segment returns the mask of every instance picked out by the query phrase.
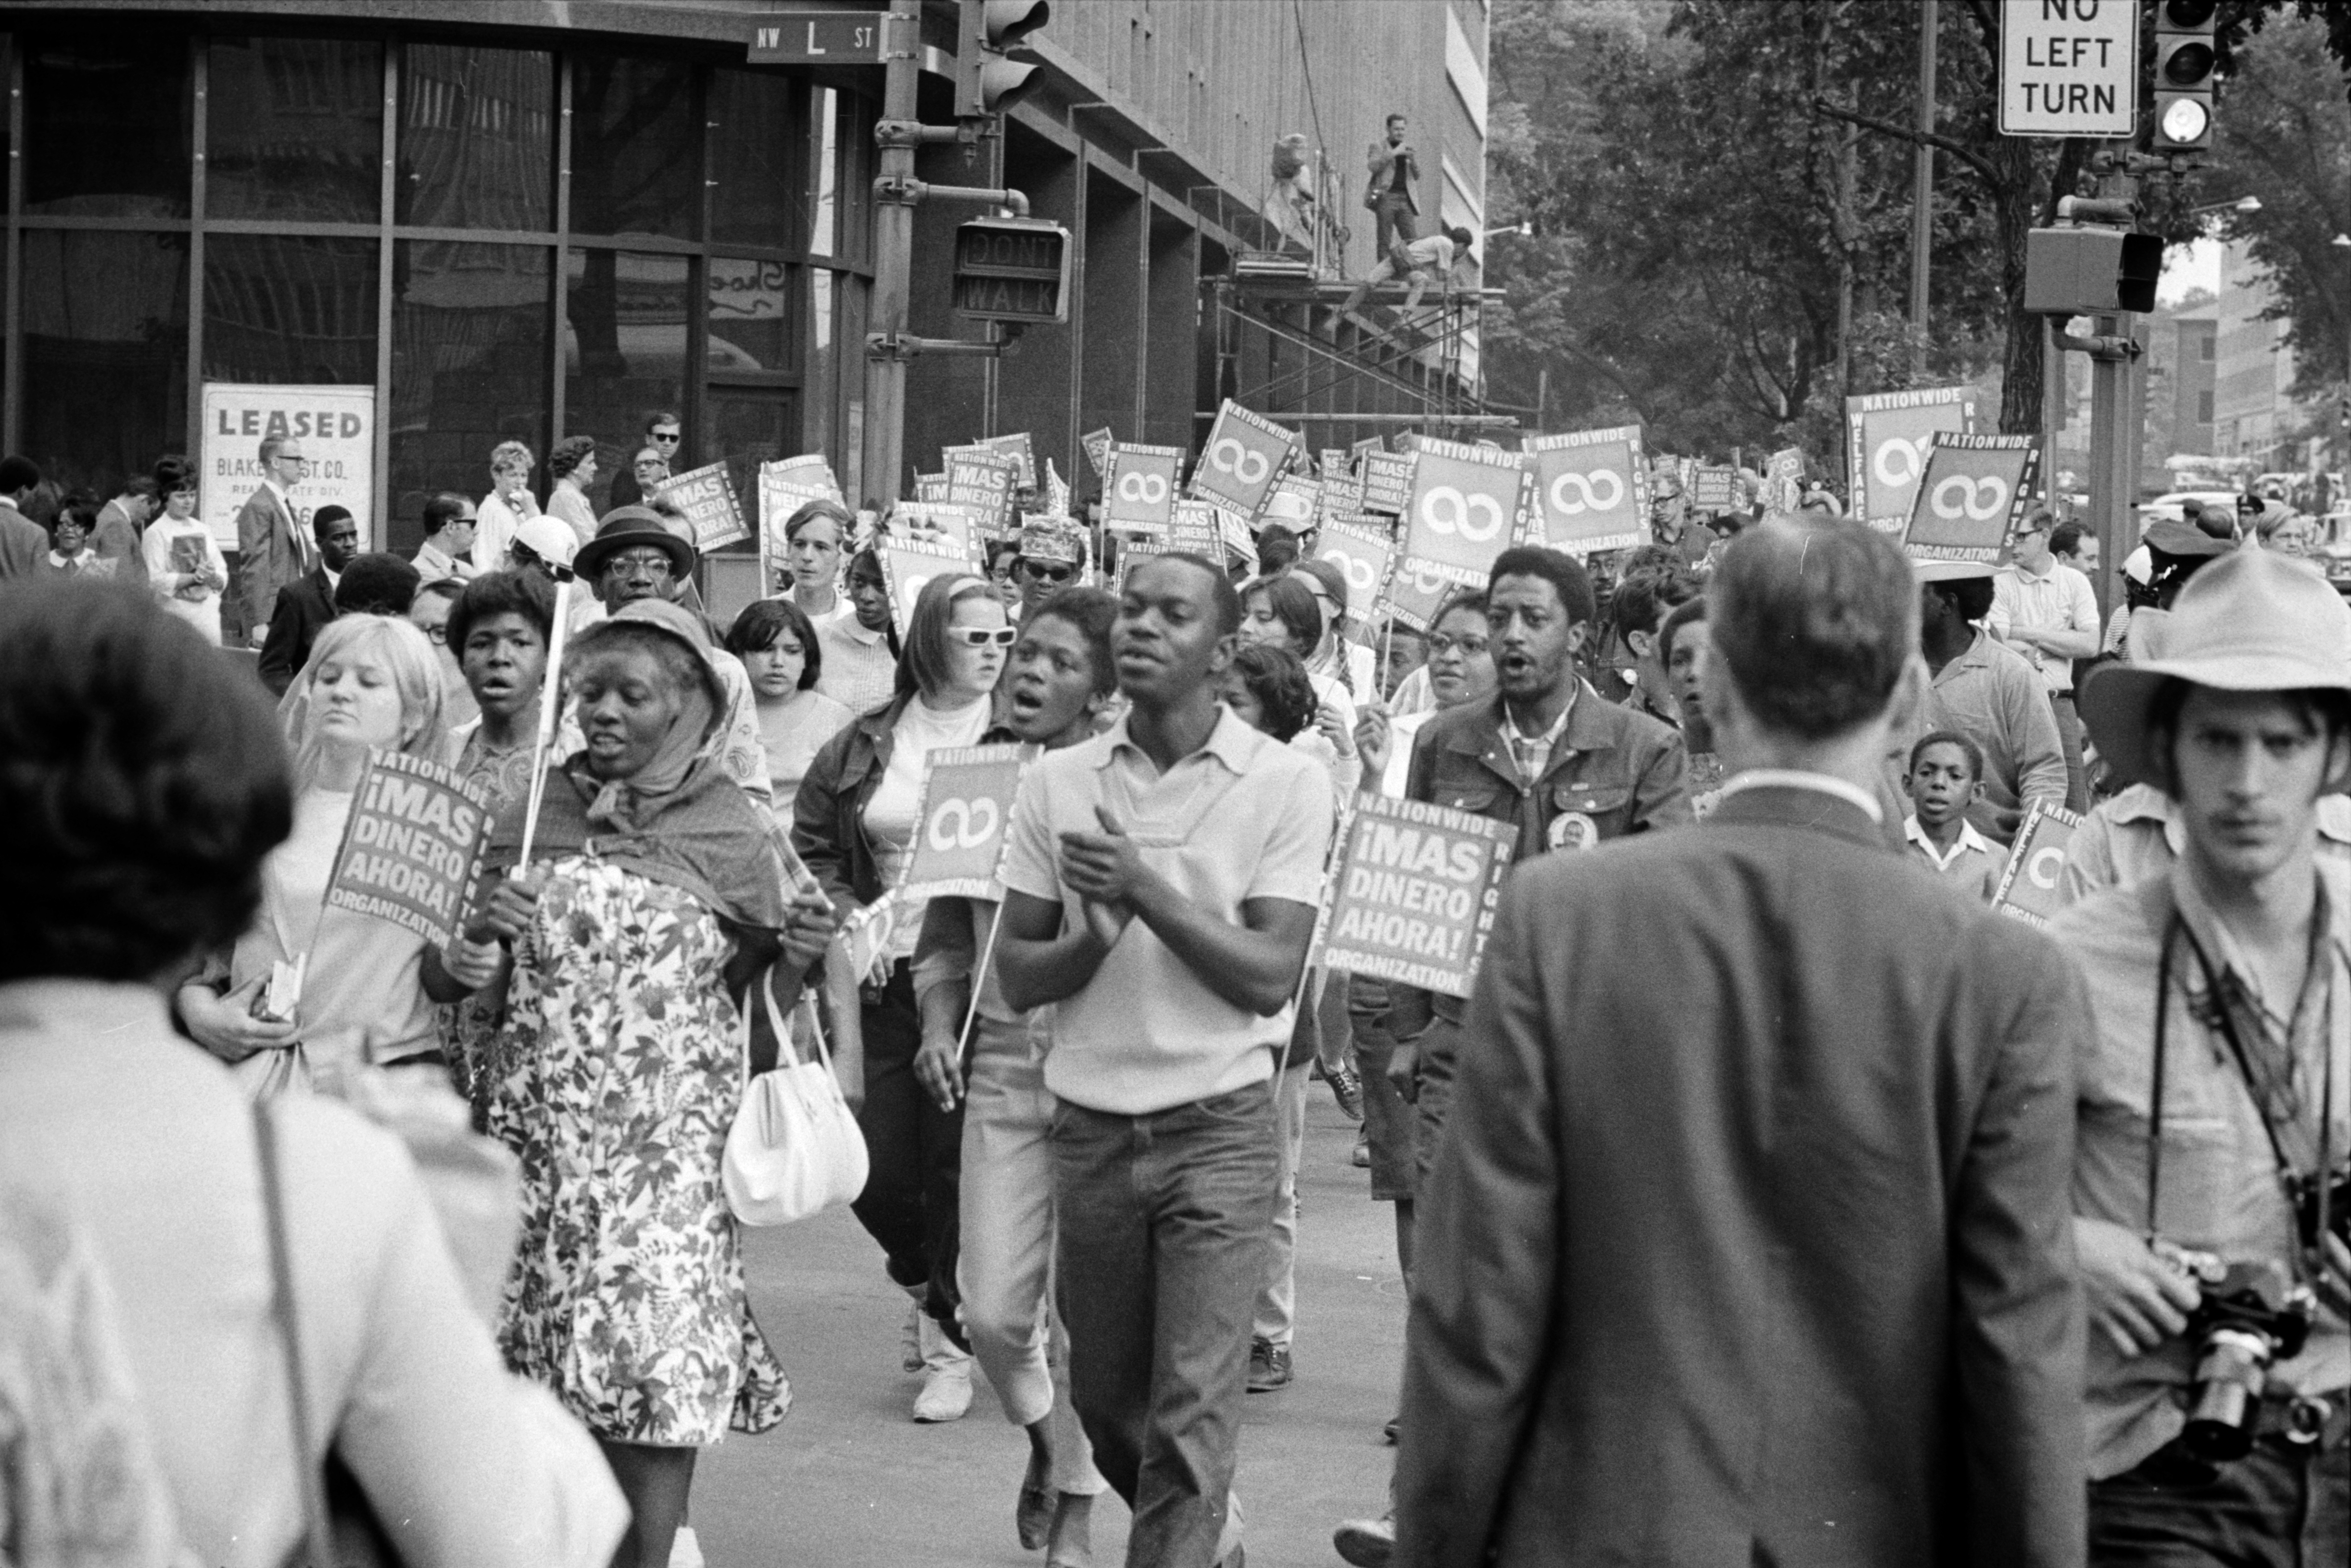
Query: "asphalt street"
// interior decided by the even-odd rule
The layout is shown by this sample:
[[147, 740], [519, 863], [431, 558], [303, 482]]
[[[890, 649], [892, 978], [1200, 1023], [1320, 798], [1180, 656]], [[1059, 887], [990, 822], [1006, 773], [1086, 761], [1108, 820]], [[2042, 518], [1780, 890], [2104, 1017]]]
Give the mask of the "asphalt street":
[[[784, 1229], [749, 1232], [747, 1252], [754, 1308], [792, 1380], [795, 1407], [778, 1429], [753, 1438], [736, 1434], [702, 1457], [692, 1518], [710, 1568], [807, 1564], [832, 1568], [1042, 1564], [1016, 1543], [1011, 1513], [1028, 1449], [981, 1377], [968, 1415], [953, 1425], [916, 1426], [907, 1413], [919, 1380], [898, 1370], [906, 1298], [883, 1277], [880, 1252], [844, 1208]], [[1238, 1480], [1250, 1568], [1329, 1568], [1339, 1562], [1329, 1542], [1336, 1521], [1382, 1511], [1393, 1450], [1382, 1445], [1381, 1426], [1394, 1412], [1403, 1339], [1403, 1292], [1394, 1253], [1392, 1207], [1369, 1200], [1367, 1173], [1348, 1163], [1354, 1132], [1321, 1084], [1311, 1086], [1302, 1174], [1295, 1381], [1289, 1389], [1249, 1397]], [[1106, 1494], [1094, 1510], [1095, 1562], [1106, 1568], [1123, 1563], [1128, 1518], [1115, 1494]]]

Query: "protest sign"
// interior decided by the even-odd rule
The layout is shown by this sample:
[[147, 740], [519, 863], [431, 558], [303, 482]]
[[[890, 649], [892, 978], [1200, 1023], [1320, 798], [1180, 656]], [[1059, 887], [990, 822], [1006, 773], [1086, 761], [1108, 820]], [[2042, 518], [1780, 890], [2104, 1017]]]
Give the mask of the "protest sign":
[[1317, 462], [1317, 475], [1325, 481], [1353, 473], [1353, 460], [1352, 454], [1344, 448], [1327, 448], [1319, 450]]
[[[1364, 517], [1363, 481], [1352, 475], [1339, 474], [1325, 478], [1322, 483], [1318, 523], [1324, 525], [1346, 517]], [[1390, 526], [1390, 519], [1365, 519], [1384, 530]]]
[[1081, 437], [1081, 447], [1099, 481], [1106, 482], [1108, 475], [1108, 462], [1111, 450], [1114, 443], [1113, 432], [1109, 426], [1086, 433]]
[[792, 515], [810, 503], [821, 500], [845, 505], [822, 454], [807, 455], [761, 463], [758, 471], [756, 501], [761, 551], [765, 566], [762, 582], [776, 583], [788, 569], [789, 546], [783, 533]]
[[[1217, 524], [1220, 546], [1226, 555], [1241, 560], [1253, 574], [1259, 566], [1254, 536], [1247, 522], [1236, 511], [1211, 504]], [[1212, 555], [1211, 560], [1219, 558]]]
[[945, 472], [929, 474], [917, 473], [915, 477], [916, 499], [925, 504], [947, 504], [947, 478]]
[[893, 514], [893, 525], [904, 530], [910, 541], [925, 542], [950, 548], [976, 565], [984, 565], [985, 542], [980, 538], [970, 514], [963, 508], [946, 504], [911, 503], [901, 504]]
[[[207, 381], [203, 385], [198, 513], [220, 545], [233, 551], [239, 546], [236, 515], [266, 477], [259, 461], [259, 441], [271, 437], [297, 439], [308, 465], [286, 497], [295, 528], [305, 540], [311, 538], [311, 519], [319, 506], [339, 503], [362, 520], [376, 514], [373, 488], [376, 413], [374, 389], [366, 385], [258, 385]], [[380, 547], [381, 535], [371, 538], [362, 526], [361, 548]]]
[[679, 473], [656, 484], [649, 494], [674, 502], [694, 526], [696, 550], [705, 552], [750, 536], [725, 463], [720, 462]]
[[1641, 427], [1631, 425], [1530, 438], [1522, 445], [1532, 479], [1539, 543], [1582, 557], [1593, 551], [1628, 548], [1648, 542], [1649, 465], [1643, 460]]
[[439, 946], [451, 941], [472, 898], [493, 819], [487, 794], [452, 769], [424, 759], [376, 749], [363, 770], [328, 887], [326, 905], [387, 921]]
[[1692, 475], [1689, 491], [1693, 506], [1701, 514], [1717, 514], [1736, 510], [1740, 504], [1736, 469], [1728, 466], [1702, 464], [1697, 467]]
[[992, 534], [1001, 533], [1010, 524], [1018, 472], [1014, 456], [982, 446], [945, 448], [943, 454], [946, 482], [946, 503], [968, 509], [983, 531]]
[[1343, 576], [1347, 586], [1347, 603], [1350, 609], [1345, 635], [1351, 639], [1370, 645], [1374, 639], [1374, 618], [1370, 609], [1382, 599], [1397, 556], [1392, 542], [1384, 530], [1360, 524], [1335, 522], [1320, 530], [1315, 542], [1315, 556], [1334, 565]]
[[1882, 532], [1900, 534], [1910, 516], [1933, 436], [1940, 431], [1964, 434], [1972, 430], [1974, 405], [1970, 389], [1954, 387], [1848, 397], [1849, 512]]
[[2028, 809], [2011, 848], [2010, 859], [1993, 897], [1992, 908], [1999, 912], [2043, 928], [2064, 906], [2060, 886], [2072, 838], [2084, 818], [2065, 808], [2037, 800]]
[[1524, 477], [1519, 454], [1438, 438], [1425, 438], [1418, 441], [1403, 545], [1404, 555], [1415, 565], [1465, 585], [1484, 585], [1494, 559], [1510, 543], [1518, 517]]
[[1113, 443], [1103, 467], [1103, 523], [1106, 527], [1158, 537], [1166, 535], [1176, 502], [1184, 452], [1176, 447]]
[[1383, 439], [1376, 434], [1358, 440], [1351, 444], [1348, 451], [1355, 458], [1359, 460], [1370, 453], [1380, 452], [1385, 450]]
[[1415, 462], [1411, 456], [1374, 450], [1364, 456], [1362, 465], [1363, 493], [1362, 507], [1364, 512], [1402, 515], [1410, 500]]
[[2035, 438], [2028, 435], [1970, 435], [1938, 430], [1931, 437], [1924, 472], [1918, 483], [1903, 544], [1910, 555], [1933, 559], [1995, 562], [2015, 519], [2025, 504], [2036, 462]]
[[1793, 511], [1802, 504], [1802, 483], [1806, 471], [1805, 456], [1801, 448], [1788, 447], [1771, 454], [1763, 478], [1762, 497], [1768, 510]]
[[1183, 496], [1174, 503], [1168, 534], [1163, 546], [1163, 553], [1191, 553], [1216, 563], [1223, 560], [1224, 531], [1220, 519], [1221, 510], [1209, 503]]
[[1358, 793], [1334, 872], [1312, 962], [1464, 998], [1469, 994], [1497, 911], [1499, 882], [1509, 867], [1519, 827], [1463, 810]]
[[1038, 488], [1037, 468], [1030, 431], [1022, 431], [984, 439], [973, 444], [1012, 457], [1017, 464], [1015, 483], [1019, 488]]
[[894, 625], [902, 640], [906, 636], [914, 607], [925, 585], [939, 575], [969, 574], [969, 563], [965, 551], [932, 538], [892, 538], [877, 543], [875, 551], [884, 574]]
[[1255, 521], [1272, 488], [1301, 448], [1300, 438], [1291, 431], [1228, 399], [1222, 404], [1189, 483], [1194, 495], [1219, 502], [1241, 514], [1245, 524]]
[[1322, 486], [1318, 481], [1292, 473], [1278, 480], [1268, 496], [1256, 525], [1259, 528], [1270, 524], [1280, 524], [1294, 534], [1302, 534], [1315, 528], [1319, 519]]
[[1007, 840], [1011, 811], [1024, 767], [1039, 748], [1014, 742], [935, 750], [926, 758], [907, 873], [898, 890], [902, 899], [952, 896], [988, 898], [1002, 897], [995, 879]]
[[1418, 564], [1404, 560], [1400, 557], [1391, 569], [1386, 594], [1389, 613], [1398, 625], [1424, 632], [1431, 628], [1438, 607], [1463, 586]]

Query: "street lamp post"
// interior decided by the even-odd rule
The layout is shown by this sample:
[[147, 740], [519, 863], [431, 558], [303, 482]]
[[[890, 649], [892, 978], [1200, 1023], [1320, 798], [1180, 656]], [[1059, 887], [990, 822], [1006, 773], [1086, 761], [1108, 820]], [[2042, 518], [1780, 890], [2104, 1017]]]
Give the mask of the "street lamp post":
[[[2345, 391], [2342, 408], [2338, 411], [2338, 444], [2343, 452], [2343, 466], [2346, 481], [2351, 483], [2351, 290], [2346, 290], [2346, 343]], [[2333, 246], [2345, 252], [2346, 262], [2351, 262], [2351, 234], [2338, 232], [2331, 243]], [[2346, 497], [2334, 497], [2335, 504], [2342, 504]]]

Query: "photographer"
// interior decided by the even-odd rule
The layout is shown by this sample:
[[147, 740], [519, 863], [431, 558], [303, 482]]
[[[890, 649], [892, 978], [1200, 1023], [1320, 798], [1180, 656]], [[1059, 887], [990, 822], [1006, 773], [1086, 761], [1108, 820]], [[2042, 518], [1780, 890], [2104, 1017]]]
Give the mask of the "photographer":
[[2093, 1563], [2343, 1563], [2351, 1532], [2351, 1342], [2344, 1178], [2351, 1133], [2351, 871], [2315, 854], [2317, 802], [2351, 778], [2351, 613], [2316, 571], [2278, 555], [2246, 550], [2214, 560], [2179, 593], [2156, 660], [2101, 667], [2085, 680], [2081, 709], [2092, 738], [2120, 780], [2165, 791], [2185, 832], [2176, 866], [2071, 906], [2052, 927], [2088, 979], [2098, 1033], [2077, 1068], [2076, 1240], [2089, 1322], [2090, 1554]]

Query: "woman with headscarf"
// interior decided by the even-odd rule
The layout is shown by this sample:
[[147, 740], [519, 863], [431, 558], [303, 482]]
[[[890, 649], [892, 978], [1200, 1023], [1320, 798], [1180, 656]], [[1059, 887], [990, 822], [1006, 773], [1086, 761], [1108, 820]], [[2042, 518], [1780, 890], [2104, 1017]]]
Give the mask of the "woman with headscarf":
[[[233, 1064], [258, 1096], [301, 1084], [340, 1094], [362, 1068], [446, 1073], [433, 1003], [454, 1002], [488, 979], [493, 957], [487, 947], [458, 940], [444, 949], [382, 919], [326, 904], [336, 858], [371, 750], [384, 750], [438, 762], [445, 753], [442, 675], [433, 645], [405, 618], [358, 613], [329, 623], [277, 709], [297, 789], [291, 834], [264, 863], [260, 909], [226, 961], [177, 992], [181, 1020], [200, 1044]], [[272, 978], [299, 966], [291, 1018], [265, 1016]]]
[[789, 1386], [749, 1309], [736, 1226], [722, 1192], [721, 1160], [746, 1073], [743, 1010], [763, 1019], [762, 985], [787, 1008], [831, 934], [831, 909], [811, 881], [799, 880], [787, 846], [716, 760], [726, 699], [697, 618], [668, 601], [637, 600], [582, 636], [566, 667], [586, 750], [547, 770], [529, 867], [517, 867], [527, 805], [501, 816], [490, 864], [506, 876], [490, 897], [488, 925], [513, 947], [505, 1019], [488, 1064], [487, 1125], [521, 1158], [524, 1231], [500, 1316], [499, 1340], [510, 1367], [551, 1387], [598, 1438], [635, 1515], [617, 1563], [664, 1568], [685, 1512], [696, 1452], [727, 1430], [766, 1431], [786, 1414]]

